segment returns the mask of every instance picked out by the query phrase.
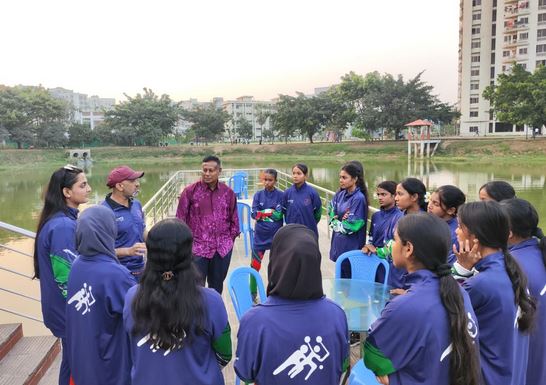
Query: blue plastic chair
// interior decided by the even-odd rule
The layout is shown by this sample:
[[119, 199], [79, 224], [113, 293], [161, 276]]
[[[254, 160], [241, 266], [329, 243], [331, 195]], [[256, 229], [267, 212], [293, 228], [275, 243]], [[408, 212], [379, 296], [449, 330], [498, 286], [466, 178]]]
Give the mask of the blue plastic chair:
[[351, 369], [347, 385], [380, 385], [376, 378], [375, 374], [365, 366], [361, 358]]
[[[266, 295], [264, 285], [261, 277], [257, 271], [250, 267], [239, 267], [231, 273], [228, 279], [228, 289], [236, 315], [239, 321], [246, 312], [254, 305], [251, 293], [250, 292], [250, 276], [254, 277], [256, 281], [260, 303], [265, 301]], [[235, 379], [236, 379], [235, 384], [240, 385], [240, 380], [236, 374]]]
[[376, 254], [367, 255], [360, 250], [353, 250], [344, 253], [338, 257], [335, 267], [335, 278], [341, 278], [341, 265], [344, 260], [348, 259], [351, 266], [351, 278], [371, 282], [375, 282], [376, 273], [379, 266], [383, 265], [385, 269], [385, 283], [388, 281], [389, 265], [387, 261], [379, 258]]
[[245, 256], [248, 257], [249, 255], [249, 250], [252, 250], [252, 246], [254, 237], [254, 231], [252, 228], [251, 212], [251, 208], [248, 204], [241, 202], [237, 202], [237, 206], [239, 221], [239, 227], [243, 238], [245, 250]]
[[240, 320], [243, 315], [254, 305], [250, 289], [250, 276], [254, 277], [257, 283], [258, 295], [261, 302], [265, 301], [266, 295], [264, 285], [261, 277], [257, 271], [250, 267], [240, 267], [233, 270], [228, 279], [228, 289], [237, 318]]
[[229, 187], [232, 188], [238, 199], [242, 199], [243, 197], [248, 200], [248, 174], [245, 172], [237, 172], [229, 178]]

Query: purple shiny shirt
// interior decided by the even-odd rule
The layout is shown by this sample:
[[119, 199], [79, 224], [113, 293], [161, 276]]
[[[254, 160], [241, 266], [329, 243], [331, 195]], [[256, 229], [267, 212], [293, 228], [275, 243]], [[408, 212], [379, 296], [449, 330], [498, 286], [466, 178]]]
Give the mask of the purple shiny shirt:
[[232, 250], [234, 240], [240, 233], [236, 197], [233, 191], [225, 184], [219, 182], [214, 190], [210, 189], [208, 185], [201, 180], [186, 187], [180, 197], [176, 217], [184, 221], [190, 228], [194, 236], [193, 251], [194, 255], [206, 258], [212, 258], [217, 251], [222, 258]]

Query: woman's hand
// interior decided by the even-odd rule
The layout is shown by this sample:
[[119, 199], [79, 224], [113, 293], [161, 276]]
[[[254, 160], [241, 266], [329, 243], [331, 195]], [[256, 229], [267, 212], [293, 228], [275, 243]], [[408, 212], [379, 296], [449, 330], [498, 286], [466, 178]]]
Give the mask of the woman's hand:
[[362, 252], [368, 254], [368, 255], [372, 253], [376, 253], [376, 247], [371, 244], [367, 244], [362, 248]]
[[468, 239], [463, 242], [459, 242], [459, 252], [453, 244], [453, 252], [457, 258], [457, 262], [463, 267], [468, 270], [472, 269], [478, 261], [482, 259], [480, 252], [478, 251], [479, 247], [479, 240], [475, 238], [471, 247], [470, 243]]
[[376, 376], [377, 381], [381, 384], [384, 385], [389, 385], [389, 379], [388, 375], [383, 375], [385, 376]]
[[390, 294], [395, 295], [402, 295], [406, 294], [407, 290], [400, 288], [390, 289]]

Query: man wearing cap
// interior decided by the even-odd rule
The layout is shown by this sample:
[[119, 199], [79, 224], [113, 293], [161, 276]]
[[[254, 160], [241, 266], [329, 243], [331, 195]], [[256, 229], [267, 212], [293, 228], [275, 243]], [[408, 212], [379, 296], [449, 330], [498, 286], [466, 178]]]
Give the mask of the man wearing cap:
[[186, 223], [190, 228], [194, 237], [193, 248], [194, 260], [201, 273], [203, 285], [208, 280], [208, 287], [214, 289], [221, 294], [223, 289], [223, 282], [227, 274], [231, 258], [234, 240], [240, 233], [235, 192], [224, 183], [219, 182], [219, 177], [221, 170], [221, 160], [214, 156], [206, 156], [202, 162], [202, 176], [201, 180], [186, 187], [180, 197], [176, 217]]
[[135, 171], [127, 166], [120, 166], [112, 170], [108, 176], [106, 185], [113, 190], [108, 194], [102, 204], [113, 211], [116, 217], [117, 231], [115, 246], [117, 256], [120, 261], [131, 273], [138, 281], [144, 269], [144, 255], [146, 251], [146, 247], [144, 241], [145, 222], [141, 203], [135, 198], [139, 191], [140, 185], [139, 179], [145, 174], [141, 171]]

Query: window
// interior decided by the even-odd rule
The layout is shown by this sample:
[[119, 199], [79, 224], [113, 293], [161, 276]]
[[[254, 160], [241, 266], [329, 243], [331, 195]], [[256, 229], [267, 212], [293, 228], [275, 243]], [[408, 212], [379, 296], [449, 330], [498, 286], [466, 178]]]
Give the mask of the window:
[[538, 4], [540, 8], [541, 7], [546, 7], [546, 0], [539, 0]]
[[490, 78], [493, 79], [494, 79], [495, 75], [495, 67], [493, 67], [495, 66], [491, 67], [490, 72]]
[[481, 4], [481, 0], [473, 0], [472, 2], [472, 6], [480, 6]]
[[491, 64], [495, 64], [495, 56], [496, 56], [494, 52], [492, 52], [491, 55]]
[[471, 76], [479, 76], [479, 69], [472, 69], [471, 72]]
[[469, 128], [469, 132], [472, 133], [478, 133], [479, 128], [477, 127], [479, 126], [470, 126]]
[[540, 60], [536, 61], [536, 67], [538, 67], [542, 65], [542, 66], [546, 66], [546, 59], [544, 60]]
[[496, 40], [497, 39], [493, 38], [491, 40], [491, 50], [493, 51], [495, 50]]
[[546, 39], [546, 29], [541, 29], [537, 31], [537, 38], [540, 40]]
[[471, 117], [478, 117], [478, 111], [470, 111], [469, 116], [469, 117], [473, 118]]
[[497, 13], [496, 9], [493, 9], [492, 14], [492, 21], [495, 22], [497, 18]]
[[510, 51], [503, 51], [503, 57], [509, 57], [510, 55]]
[[469, 100], [470, 104], [478, 104], [479, 102], [479, 97], [475, 96], [477, 97], [470, 97]]
[[477, 83], [471, 83], [470, 86], [470, 90], [478, 90], [479, 88], [479, 83], [475, 82]]
[[493, 133], [494, 128], [494, 124], [495, 123], [491, 122], [489, 124], [489, 133]]
[[475, 13], [472, 15], [472, 19], [473, 21], [477, 21], [481, 20], [481, 13]]
[[480, 40], [476, 40], [471, 42], [471, 48], [473, 49], [477, 49], [481, 47], [481, 43]]
[[527, 25], [528, 23], [528, 17], [520, 17], [519, 19], [518, 17], [517, 24], [521, 26], [522, 25]]
[[472, 35], [480, 34], [480, 27], [473, 27], [471, 31], [472, 31]]
[[472, 55], [471, 58], [471, 62], [474, 63], [479, 63], [480, 61], [480, 55]]
[[522, 40], [527, 40], [528, 38], [528, 32], [523, 32], [525, 33], [520, 33], [519, 35], [519, 39]]
[[497, 7], [497, 0], [493, 0], [493, 7]]
[[496, 24], [493, 24], [492, 27], [492, 36], [495, 36], [496, 34]]
[[519, 48], [519, 52], [518, 50], [519, 55], [527, 55], [528, 51], [528, 49], [526, 48]]
[[536, 53], [546, 53], [546, 44], [541, 44], [536, 46]]
[[538, 14], [538, 23], [545, 23], [546, 21], [546, 13], [540, 13], [542, 14]]

